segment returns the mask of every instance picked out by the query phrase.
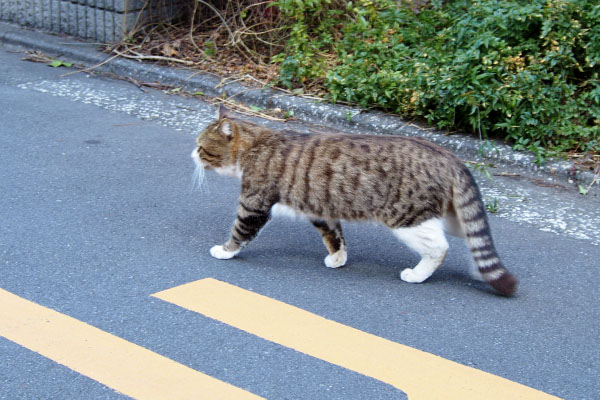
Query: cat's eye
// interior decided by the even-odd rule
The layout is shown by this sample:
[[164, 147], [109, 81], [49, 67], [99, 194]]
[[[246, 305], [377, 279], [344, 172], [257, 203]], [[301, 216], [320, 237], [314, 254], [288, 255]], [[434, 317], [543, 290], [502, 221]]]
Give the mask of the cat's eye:
[[201, 146], [199, 146], [198, 149], [199, 154], [201, 152], [203, 152], [206, 156], [210, 157], [215, 158], [219, 157], [217, 155], [207, 151]]

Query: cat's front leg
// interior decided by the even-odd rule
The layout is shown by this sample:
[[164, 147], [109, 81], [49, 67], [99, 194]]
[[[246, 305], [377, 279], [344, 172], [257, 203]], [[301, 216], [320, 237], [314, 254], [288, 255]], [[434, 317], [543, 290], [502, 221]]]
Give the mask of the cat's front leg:
[[330, 268], [336, 268], [344, 266], [347, 260], [346, 246], [342, 231], [341, 225], [339, 221], [328, 221], [317, 219], [311, 220], [311, 222], [321, 234], [323, 241], [329, 252], [329, 254], [324, 261], [326, 266]]
[[212, 257], [219, 259], [230, 259], [234, 257], [257, 235], [260, 230], [267, 222], [270, 218], [270, 207], [266, 209], [252, 207], [247, 205], [241, 200], [238, 209], [238, 213], [232, 229], [230, 239], [223, 245], [218, 245], [214, 246], [209, 250]]

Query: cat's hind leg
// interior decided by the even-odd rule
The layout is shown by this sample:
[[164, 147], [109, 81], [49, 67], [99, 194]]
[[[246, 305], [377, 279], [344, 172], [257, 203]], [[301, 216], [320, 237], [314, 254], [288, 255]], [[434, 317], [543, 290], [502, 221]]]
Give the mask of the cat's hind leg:
[[449, 246], [445, 237], [443, 224], [440, 219], [434, 218], [426, 221], [417, 226], [413, 227], [391, 229], [394, 235], [421, 256], [420, 262], [413, 268], [408, 268], [403, 270], [400, 275], [402, 280], [411, 283], [421, 283], [431, 276], [440, 265], [445, 257]]
[[341, 267], [346, 264], [347, 259], [346, 244], [343, 235], [341, 225], [339, 221], [329, 221], [318, 219], [312, 219], [311, 221], [317, 230], [321, 233], [323, 242], [329, 251], [329, 255], [324, 260], [326, 266], [330, 268], [336, 268]]

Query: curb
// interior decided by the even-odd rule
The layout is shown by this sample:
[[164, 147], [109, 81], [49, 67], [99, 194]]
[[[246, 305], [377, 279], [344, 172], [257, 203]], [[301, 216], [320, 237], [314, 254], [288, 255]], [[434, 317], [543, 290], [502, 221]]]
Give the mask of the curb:
[[[353, 132], [376, 132], [380, 134], [391, 134], [421, 137], [454, 151], [463, 159], [494, 164], [506, 169], [524, 170], [545, 180], [562, 184], [572, 188], [576, 182], [587, 188], [594, 180], [594, 174], [590, 171], [579, 171], [572, 161], [549, 161], [537, 166], [535, 156], [530, 153], [513, 151], [510, 146], [496, 141], [483, 141], [473, 137], [460, 134], [447, 135], [439, 131], [420, 128], [398, 117], [378, 111], [365, 111], [355, 107], [317, 102], [288, 94], [269, 88], [260, 89], [252, 88], [236, 83], [221, 84], [224, 80], [216, 75], [140, 62], [122, 58], [116, 58], [100, 66], [95, 70], [113, 73], [120, 76], [130, 76], [143, 81], [154, 82], [181, 87], [191, 92], [200, 91], [211, 97], [217, 97], [225, 93], [238, 101], [249, 105], [293, 111], [294, 117], [307, 122]], [[68, 36], [60, 36], [44, 33], [0, 21], [0, 42], [6, 45], [37, 50], [90, 66], [96, 65], [108, 60], [110, 56], [97, 50], [97, 44], [87, 42]], [[598, 179], [588, 193], [591, 194], [599, 189], [600, 183]]]

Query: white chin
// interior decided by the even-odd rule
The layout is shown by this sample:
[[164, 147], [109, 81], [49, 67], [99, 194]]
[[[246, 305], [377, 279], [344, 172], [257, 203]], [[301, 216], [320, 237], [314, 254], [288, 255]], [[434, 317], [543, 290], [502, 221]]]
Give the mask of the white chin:
[[223, 167], [218, 167], [214, 168], [216, 172], [220, 175], [234, 177], [240, 179], [241, 179], [242, 175], [242, 172], [238, 165], [231, 165]]

